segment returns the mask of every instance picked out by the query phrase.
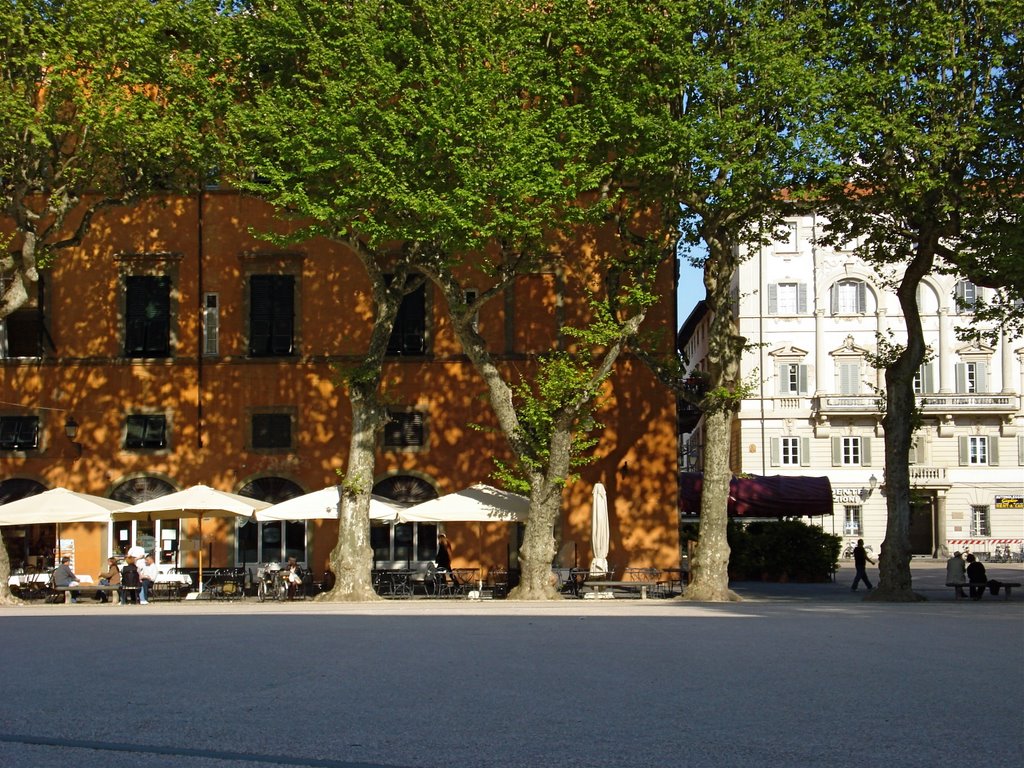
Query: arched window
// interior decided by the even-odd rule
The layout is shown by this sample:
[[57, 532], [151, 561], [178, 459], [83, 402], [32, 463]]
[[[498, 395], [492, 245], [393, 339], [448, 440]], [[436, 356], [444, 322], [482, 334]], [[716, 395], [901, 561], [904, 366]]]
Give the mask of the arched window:
[[[371, 546], [373, 550], [375, 563], [428, 561], [433, 559], [437, 552], [437, 525], [433, 523], [392, 523], [372, 524], [371, 531]], [[437, 492], [426, 480], [410, 475], [395, 475], [382, 480], [373, 487], [372, 493], [396, 501], [414, 504], [437, 498]]]
[[840, 280], [833, 284], [831, 290], [831, 314], [836, 315], [864, 314], [867, 310], [867, 285], [864, 281], [855, 279]]
[[[288, 557], [295, 557], [299, 562], [306, 563], [306, 521], [279, 521], [256, 523], [239, 519], [236, 531], [236, 563], [243, 566], [251, 563], [286, 562]], [[249, 482], [239, 491], [240, 495], [258, 499], [272, 503], [278, 503], [303, 494], [303, 489], [296, 483], [285, 478], [269, 476], [257, 478]]]

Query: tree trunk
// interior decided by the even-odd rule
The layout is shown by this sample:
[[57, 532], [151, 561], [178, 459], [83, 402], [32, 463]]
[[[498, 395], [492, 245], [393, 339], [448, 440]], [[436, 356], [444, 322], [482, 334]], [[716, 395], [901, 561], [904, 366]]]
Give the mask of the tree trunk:
[[9, 553], [7, 552], [5, 544], [0, 536], [0, 605], [14, 605], [23, 603], [12, 594], [9, 588], [10, 564]]
[[721, 410], [707, 415], [705, 422], [704, 460], [699, 537], [690, 570], [690, 582], [684, 593], [684, 600], [721, 602], [740, 600], [738, 596], [728, 588], [728, 569], [730, 549], [727, 539], [729, 488], [732, 474], [729, 459], [730, 431], [733, 417], [731, 411]]
[[530, 510], [520, 554], [521, 573], [519, 585], [509, 592], [509, 599], [532, 600], [544, 600], [559, 599], [560, 595], [551, 577], [552, 571], [551, 566], [556, 553], [554, 530], [559, 521], [561, 509], [562, 485], [551, 480], [551, 473], [538, 475], [531, 480]]
[[338, 540], [330, 556], [330, 567], [336, 578], [334, 587], [319, 598], [328, 601], [367, 601], [380, 599], [373, 587], [372, 578], [373, 555], [370, 540], [369, 506], [374, 476], [376, 437], [386, 418], [386, 410], [378, 401], [375, 384], [355, 384], [350, 387], [350, 398], [352, 409], [352, 432], [347, 466], [340, 491]]
[[934, 251], [927, 237], [922, 235], [915, 255], [904, 274], [897, 292], [906, 324], [907, 342], [903, 349], [886, 368], [886, 411], [882, 422], [885, 434], [885, 476], [884, 489], [886, 496], [887, 518], [886, 534], [881, 546], [879, 561], [879, 584], [865, 599], [876, 601], [908, 602], [926, 599], [912, 590], [910, 538], [909, 525], [910, 515], [909, 452], [918, 418], [912, 380], [925, 358], [925, 343], [916, 296], [921, 278], [931, 270]]
[[695, 601], [736, 601], [741, 598], [728, 588], [728, 566], [730, 551], [727, 539], [728, 501], [732, 471], [730, 456], [732, 426], [735, 412], [743, 395], [738, 381], [740, 361], [746, 340], [738, 334], [731, 299], [731, 281], [736, 268], [736, 258], [727, 232], [710, 226], [703, 236], [709, 252], [704, 268], [704, 279], [711, 316], [708, 340], [707, 370], [708, 388], [701, 405], [704, 415], [704, 458], [699, 536], [691, 569], [691, 580], [684, 593], [684, 599]]

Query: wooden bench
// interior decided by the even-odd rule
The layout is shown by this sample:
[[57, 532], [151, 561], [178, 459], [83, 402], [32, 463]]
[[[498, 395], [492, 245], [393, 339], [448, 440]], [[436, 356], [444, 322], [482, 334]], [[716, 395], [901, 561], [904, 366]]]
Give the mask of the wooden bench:
[[606, 588], [610, 588], [613, 592], [617, 589], [633, 592], [639, 592], [640, 599], [647, 599], [649, 591], [659, 586], [659, 583], [654, 581], [642, 581], [634, 580], [620, 581], [596, 579], [592, 581], [587, 581], [580, 585], [580, 589], [591, 593], [600, 594]]
[[[954, 582], [947, 582], [945, 586], [954, 588], [955, 596], [956, 600], [969, 597], [969, 594], [962, 594], [962, 592], [968, 591], [972, 587], [988, 590], [988, 583], [978, 583], [962, 582], [958, 583]], [[1012, 594], [1012, 589], [1021, 587], [1021, 583], [1013, 582], [998, 582], [1000, 588], [1004, 593], [1004, 600], [1008, 600]]]
[[83, 595], [89, 594], [94, 595], [101, 593], [106, 593], [111, 599], [111, 603], [116, 602], [116, 599], [109, 593], [116, 593], [119, 588], [117, 585], [80, 584], [76, 586], [56, 586], [51, 588], [58, 594], [63, 593], [63, 602], [68, 605], [72, 599], [72, 592], [77, 592]]

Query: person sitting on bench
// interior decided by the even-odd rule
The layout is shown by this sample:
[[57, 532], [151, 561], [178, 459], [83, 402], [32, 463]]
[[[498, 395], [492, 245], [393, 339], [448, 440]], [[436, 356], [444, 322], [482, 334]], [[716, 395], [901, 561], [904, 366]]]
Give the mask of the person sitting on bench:
[[970, 597], [975, 600], [980, 600], [988, 583], [987, 577], [984, 565], [972, 554], [968, 554], [966, 559], [967, 561], [966, 572], [968, 580], [970, 584]]
[[[74, 587], [79, 585], [79, 580], [70, 567], [70, 558], [65, 556], [60, 559], [60, 565], [53, 571], [53, 583], [55, 587]], [[70, 590], [71, 603], [77, 603], [79, 598], [80, 592], [76, 590]]]

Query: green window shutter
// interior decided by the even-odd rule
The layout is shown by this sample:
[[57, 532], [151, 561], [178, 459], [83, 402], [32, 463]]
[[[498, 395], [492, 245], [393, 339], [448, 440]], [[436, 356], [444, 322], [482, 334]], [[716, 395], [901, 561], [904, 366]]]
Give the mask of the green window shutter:
[[804, 365], [798, 365], [798, 394], [806, 394], [808, 391], [808, 366]]
[[780, 465], [781, 443], [781, 438], [771, 438], [770, 443], [770, 465], [774, 467]]
[[842, 466], [842, 437], [831, 437], [832, 459], [832, 466]]
[[806, 314], [807, 310], [807, 285], [803, 283], [799, 283], [797, 288], [798, 292], [797, 297], [797, 310], [799, 314]]
[[775, 283], [768, 284], [768, 314], [773, 315], [778, 313], [778, 303], [777, 299], [778, 287]]
[[800, 466], [810, 466], [810, 438], [805, 437], [800, 439]]
[[999, 439], [997, 435], [988, 436], [988, 464], [991, 466], [999, 466], [999, 451], [998, 453]]
[[968, 436], [962, 435], [958, 437], [959, 466], [967, 466], [969, 463], [969, 440]]
[[867, 437], [860, 438], [861, 458], [861, 466], [871, 466], [871, 438]]

